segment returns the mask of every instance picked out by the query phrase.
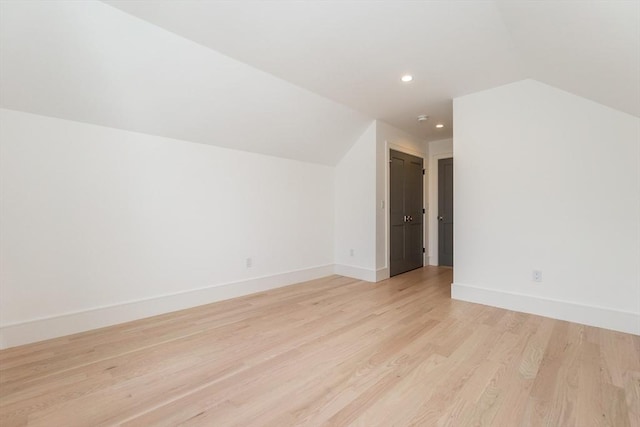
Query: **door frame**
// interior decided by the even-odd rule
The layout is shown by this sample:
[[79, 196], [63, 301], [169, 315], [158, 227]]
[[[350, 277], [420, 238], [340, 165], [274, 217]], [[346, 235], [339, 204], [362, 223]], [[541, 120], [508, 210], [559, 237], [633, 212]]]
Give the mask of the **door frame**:
[[438, 236], [439, 238], [438, 227], [438, 178], [438, 161], [442, 159], [453, 158], [453, 153], [442, 153], [430, 157], [429, 162], [429, 200], [428, 219], [427, 217], [429, 232], [428, 234], [429, 238], [428, 243], [429, 265], [439, 266], [439, 255], [438, 251], [439, 247]]
[[[385, 269], [387, 273], [387, 277], [389, 277], [390, 267], [390, 209], [389, 205], [390, 197], [390, 173], [389, 168], [390, 154], [390, 150], [397, 151], [418, 157], [423, 160], [423, 168], [428, 171], [428, 158], [426, 153], [387, 141], [385, 141], [385, 204], [384, 208], [385, 218], [385, 247], [386, 251], [385, 260]], [[425, 247], [425, 251], [423, 254], [423, 266], [428, 265], [427, 236], [428, 231], [427, 220], [427, 214], [423, 214], [423, 247]], [[422, 204], [424, 209], [428, 208], [425, 204], [428, 192], [427, 186], [428, 182], [427, 177], [427, 172], [423, 176], [423, 187]]]

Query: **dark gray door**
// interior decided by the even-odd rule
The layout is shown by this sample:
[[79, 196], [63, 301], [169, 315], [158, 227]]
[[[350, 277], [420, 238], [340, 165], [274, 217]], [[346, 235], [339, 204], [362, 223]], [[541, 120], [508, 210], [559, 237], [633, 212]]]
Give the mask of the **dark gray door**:
[[423, 266], [423, 159], [390, 149], [390, 275], [393, 276]]
[[442, 266], [453, 266], [453, 170], [453, 158], [438, 160], [438, 227], [438, 264]]

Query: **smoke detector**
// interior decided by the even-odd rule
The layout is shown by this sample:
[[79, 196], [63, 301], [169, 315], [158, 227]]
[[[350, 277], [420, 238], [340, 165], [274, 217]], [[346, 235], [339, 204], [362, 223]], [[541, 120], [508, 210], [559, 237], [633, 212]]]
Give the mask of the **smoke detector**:
[[427, 121], [429, 117], [430, 116], [424, 115], [419, 115], [417, 118], [418, 122], [422, 123]]

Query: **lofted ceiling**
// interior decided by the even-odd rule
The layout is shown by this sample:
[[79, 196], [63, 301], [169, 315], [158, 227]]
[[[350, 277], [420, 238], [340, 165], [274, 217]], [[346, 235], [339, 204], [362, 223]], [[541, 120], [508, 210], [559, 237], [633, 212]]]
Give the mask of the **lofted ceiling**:
[[327, 165], [335, 165], [372, 120], [366, 115], [299, 87], [97, 1], [53, 1], [0, 2], [0, 107], [149, 134]]
[[[452, 136], [452, 98], [461, 95], [519, 80], [525, 77], [498, 8], [490, 1], [267, 1], [199, 1], [179, 2], [114, 0], [107, 3], [148, 21], [333, 100], [405, 130], [423, 139], [440, 139]], [[411, 83], [403, 84], [399, 79], [407, 72], [415, 77]], [[417, 115], [427, 114], [431, 119], [425, 124], [418, 123]], [[433, 126], [441, 121], [446, 127], [439, 130]]]
[[[381, 119], [426, 141], [452, 136], [452, 98], [530, 77], [635, 116], [640, 116], [640, 2], [636, 0], [588, 1], [525, 0], [335, 1], [177, 1], [153, 0], [2, 2], [0, 81], [0, 105], [42, 114], [326, 164], [335, 164], [371, 119]], [[407, 72], [415, 77], [411, 83], [402, 83], [399, 78]], [[423, 113], [431, 118], [423, 125], [416, 118]], [[443, 123], [446, 127], [436, 130], [435, 123]]]
[[[109, 4], [190, 39], [376, 118], [381, 119], [428, 140], [451, 135], [451, 98], [527, 78], [533, 78], [640, 117], [640, 0], [622, 0], [519, 0], [339, 1], [153, 1], [107, 0]], [[421, 113], [432, 117], [428, 126], [419, 125], [415, 119]], [[411, 84], [402, 84], [399, 79], [406, 72], [416, 77]], [[441, 121], [448, 126], [439, 132], [433, 125]]]

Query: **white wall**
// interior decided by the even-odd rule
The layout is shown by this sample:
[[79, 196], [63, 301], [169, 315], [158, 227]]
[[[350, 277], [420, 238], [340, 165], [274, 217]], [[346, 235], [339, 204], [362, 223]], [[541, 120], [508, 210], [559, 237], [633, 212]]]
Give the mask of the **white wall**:
[[388, 210], [389, 147], [425, 158], [426, 144], [403, 131], [381, 121], [374, 121], [336, 167], [335, 190], [335, 207], [336, 211], [335, 240], [336, 273], [372, 282], [379, 281], [389, 277]]
[[[426, 143], [405, 132], [382, 121], [376, 121], [376, 262], [377, 280], [382, 280], [389, 277], [389, 212], [388, 208], [389, 188], [389, 150], [392, 149], [421, 157], [425, 160], [423, 165], [427, 166], [427, 147]], [[425, 175], [424, 190], [424, 202], [427, 198], [428, 183]], [[427, 227], [425, 223], [423, 241], [427, 243]], [[425, 258], [424, 263], [428, 264]]]
[[428, 153], [429, 157], [427, 170], [428, 182], [428, 207], [427, 211], [428, 227], [428, 257], [429, 265], [439, 265], [438, 240], [438, 161], [441, 159], [453, 157], [453, 139], [437, 140], [428, 143]]
[[[284, 159], [7, 110], [0, 110], [0, 192], [2, 199], [0, 214], [0, 332], [3, 346], [10, 346], [129, 320], [331, 274], [333, 270], [334, 184], [332, 167]], [[372, 147], [369, 162], [373, 167], [375, 154]], [[245, 266], [248, 257], [254, 262], [250, 269]], [[370, 199], [373, 205], [374, 191], [372, 183]], [[370, 227], [372, 237], [375, 225], [372, 218]]]
[[[640, 334], [640, 119], [531, 80], [526, 80], [498, 88], [458, 98], [454, 101], [455, 239], [455, 282], [452, 288], [452, 297], [623, 331]], [[533, 269], [542, 271], [542, 283], [532, 282]]]
[[335, 225], [334, 246], [336, 269], [336, 273], [369, 281], [375, 281], [376, 255], [375, 251], [376, 239], [376, 214], [375, 210], [376, 198], [376, 122], [372, 122], [338, 164], [335, 169]]

